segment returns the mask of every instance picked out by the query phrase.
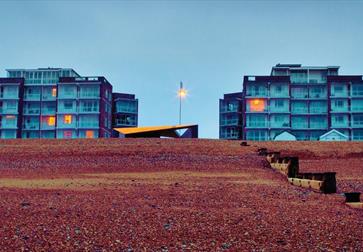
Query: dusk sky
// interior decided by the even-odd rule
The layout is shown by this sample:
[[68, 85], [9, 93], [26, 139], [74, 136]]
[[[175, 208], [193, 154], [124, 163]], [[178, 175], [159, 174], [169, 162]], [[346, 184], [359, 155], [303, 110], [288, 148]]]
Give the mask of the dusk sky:
[[176, 93], [181, 80], [189, 91], [189, 95], [183, 103], [183, 123], [199, 123], [199, 136], [203, 138], [218, 138], [218, 104], [224, 93], [241, 91], [243, 75], [269, 75], [272, 66], [278, 63], [300, 63], [304, 65], [339, 65], [341, 74], [363, 74], [363, 1], [194, 1], [12, 1], [1, 0], [0, 5], [0, 76], [6, 76], [5, 69], [11, 68], [66, 67], [74, 68], [79, 74], [86, 76], [105, 76], [112, 84], [115, 92], [135, 93], [139, 101], [139, 126], [178, 124], [178, 100]]

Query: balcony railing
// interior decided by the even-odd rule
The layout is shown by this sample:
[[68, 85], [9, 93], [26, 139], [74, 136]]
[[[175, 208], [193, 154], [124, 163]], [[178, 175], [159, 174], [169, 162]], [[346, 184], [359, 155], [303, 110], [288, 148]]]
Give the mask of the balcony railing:
[[314, 108], [310, 108], [310, 113], [314, 114], [318, 114], [327, 113], [327, 108], [325, 107], [312, 107]]
[[305, 114], [309, 113], [307, 107], [302, 107], [300, 108], [293, 108], [292, 111], [293, 114]]
[[267, 128], [268, 126], [268, 122], [257, 122], [249, 121], [251, 122], [247, 122], [247, 127], [256, 128]]
[[297, 129], [308, 129], [308, 123], [292, 123], [292, 128]]
[[[238, 107], [232, 107], [234, 108], [226, 107], [221, 107], [220, 112], [222, 113], [237, 112], [238, 112]], [[119, 111], [122, 112], [127, 112], [125, 111]], [[136, 113], [136, 108], [135, 111]]]
[[331, 112], [334, 112], [332, 113], [337, 112], [349, 112], [348, 107], [331, 107]]
[[42, 95], [42, 100], [51, 101], [55, 101], [56, 99], [56, 97], [51, 95], [51, 94], [47, 95]]
[[351, 111], [356, 112], [363, 112], [363, 107], [353, 106], [351, 107]]
[[99, 128], [99, 123], [98, 121], [96, 122], [80, 122], [78, 126], [80, 128]]
[[274, 107], [271, 107], [270, 110], [271, 113], [289, 113], [289, 107], [285, 107], [281, 108], [277, 107], [278, 108]]
[[289, 128], [290, 126], [290, 124], [288, 123], [270, 123], [270, 128]]
[[330, 97], [337, 98], [345, 98], [349, 97], [349, 96], [348, 92], [338, 93], [334, 93], [333, 91], [330, 95]]
[[327, 124], [325, 122], [324, 124], [320, 123], [310, 123], [310, 128], [313, 129], [325, 129], [327, 128]]
[[23, 113], [25, 114], [32, 115], [39, 115], [40, 113], [40, 109], [24, 109]]
[[237, 125], [239, 124], [239, 120], [237, 119], [232, 119], [230, 120], [221, 120], [221, 124], [222, 126], [229, 125]]
[[342, 128], [348, 128], [349, 126], [349, 122], [347, 121], [345, 122], [339, 123], [335, 123], [333, 122], [331, 126], [331, 127]]
[[125, 125], [125, 126], [132, 125], [136, 125], [137, 121], [135, 118], [121, 119], [120, 118], [115, 120], [116, 125], [120, 126]]
[[23, 129], [30, 130], [39, 130], [39, 123], [29, 123], [31, 124], [27, 124], [23, 125]]
[[225, 132], [221, 132], [221, 138], [232, 139], [237, 139], [241, 138], [239, 137], [239, 133], [237, 132], [231, 132], [233, 133]]
[[40, 100], [40, 94], [25, 94], [24, 96], [24, 100]]

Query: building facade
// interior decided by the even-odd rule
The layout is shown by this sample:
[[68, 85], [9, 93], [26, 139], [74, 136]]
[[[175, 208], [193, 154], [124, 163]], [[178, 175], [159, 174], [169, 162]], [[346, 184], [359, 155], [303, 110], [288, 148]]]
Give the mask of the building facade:
[[240, 93], [235, 93], [225, 94], [223, 98], [219, 102], [219, 111], [220, 109], [219, 120], [220, 124], [219, 131], [219, 137], [222, 139], [241, 139], [242, 137], [242, 92], [238, 92]]
[[[72, 69], [60, 68], [40, 68], [36, 69], [13, 69], [7, 70], [8, 74], [8, 78], [0, 78], [0, 138], [86, 138], [111, 137], [113, 128], [112, 119], [113, 104], [112, 95], [112, 85], [103, 77], [82, 77]], [[137, 120], [137, 109], [135, 115]]]
[[138, 125], [138, 101], [133, 94], [113, 93], [113, 124], [115, 128], [130, 127], [137, 127]]
[[320, 136], [334, 129], [347, 136], [349, 140], [363, 140], [363, 82], [362, 75], [339, 75], [337, 66], [317, 67], [308, 67], [297, 64], [278, 64], [273, 67], [270, 75], [264, 76], [244, 76], [241, 106], [242, 110], [242, 135], [239, 139], [263, 141], [272, 140], [285, 131], [295, 136], [297, 140], [319, 140]]

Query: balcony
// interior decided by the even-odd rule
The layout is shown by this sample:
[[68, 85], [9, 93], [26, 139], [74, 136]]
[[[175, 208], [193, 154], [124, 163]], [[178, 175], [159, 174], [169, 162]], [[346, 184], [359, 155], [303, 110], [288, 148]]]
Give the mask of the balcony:
[[37, 123], [26, 123], [23, 125], [23, 129], [28, 130], [39, 130], [39, 122]]
[[251, 122], [247, 122], [247, 126], [245, 127], [252, 128], [268, 128], [268, 123], [267, 121], [263, 122], [258, 121], [254, 122], [256, 121], [249, 121]]
[[[238, 113], [239, 111], [238, 112], [238, 107], [232, 109], [227, 107], [221, 107], [220, 112], [221, 113]], [[119, 111], [118, 109], [117, 113], [136, 113], [136, 109], [122, 109]]]
[[55, 101], [56, 99], [56, 97], [49, 94], [44, 95], [43, 93], [42, 98], [42, 100], [45, 101]]
[[7, 108], [4, 108], [0, 107], [0, 114], [18, 114], [18, 109], [16, 108], [9, 108], [11, 109]]
[[16, 94], [4, 94], [0, 93], [0, 99], [15, 99], [13, 100], [19, 99], [18, 95]]
[[239, 139], [240, 137], [239, 133], [237, 132], [223, 132], [222, 130], [221, 134], [221, 138], [226, 139]]
[[349, 112], [348, 107], [331, 107], [331, 111], [329, 112], [334, 113], [347, 113]]
[[[232, 119], [228, 120], [221, 120], [220, 125], [222, 126], [235, 125], [239, 125], [239, 120], [237, 119]], [[120, 123], [123, 124], [125, 123]]]
[[316, 99], [316, 100], [327, 99], [327, 95], [326, 93], [322, 93], [316, 94], [316, 93], [314, 94], [310, 94], [309, 99], [313, 100]]
[[343, 122], [339, 122], [341, 123], [336, 122], [332, 122], [331, 127], [334, 128], [349, 128], [349, 122], [347, 121]]
[[287, 122], [283, 123], [271, 122], [270, 124], [270, 128], [290, 128], [290, 123]]
[[99, 113], [99, 108], [97, 107], [82, 107], [82, 105], [79, 109], [79, 113], [92, 113], [90, 114], [95, 113]]
[[289, 112], [289, 107], [270, 107], [270, 113], [289, 113], [290, 111]]
[[29, 101], [39, 101], [40, 99], [40, 95], [39, 93], [37, 94], [25, 94], [24, 96], [24, 100]]
[[309, 112], [308, 113], [308, 108], [306, 107], [301, 107], [299, 108], [293, 108], [292, 110], [292, 114], [308, 114]]
[[84, 99], [98, 99], [100, 98], [99, 93], [98, 91], [97, 93], [91, 92], [81, 92], [79, 98]]
[[10, 119], [5, 119], [5, 120], [3, 119], [0, 123], [0, 128], [5, 129], [17, 129], [17, 120], [15, 116], [14, 118], [9, 120]]
[[327, 124], [328, 123], [310, 123], [310, 129], [326, 129], [328, 127]]
[[292, 124], [291, 128], [296, 129], [306, 129], [310, 128], [308, 127], [308, 123], [307, 121], [305, 122], [292, 122]]
[[310, 108], [310, 114], [326, 114], [327, 112], [327, 107], [312, 107], [314, 108]]
[[332, 93], [330, 94], [330, 98], [348, 98], [349, 96], [348, 92], [343, 92], [345, 93]]
[[25, 115], [40, 115], [40, 109], [38, 108], [25, 108], [23, 112]]
[[[116, 126], [135, 126], [136, 124], [136, 120], [134, 119], [128, 119], [130, 120], [124, 119], [116, 119], [115, 124], [116, 122]], [[221, 123], [221, 126], [225, 126], [229, 124], [223, 125]]]
[[93, 122], [80, 122], [78, 126], [80, 128], [99, 128], [99, 122], [97, 121]]

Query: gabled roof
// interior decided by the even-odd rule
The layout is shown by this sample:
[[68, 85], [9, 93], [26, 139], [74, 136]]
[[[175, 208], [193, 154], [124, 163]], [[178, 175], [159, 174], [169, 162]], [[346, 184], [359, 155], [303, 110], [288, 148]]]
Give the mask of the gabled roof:
[[275, 140], [276, 138], [284, 134], [286, 135], [287, 134], [291, 136], [295, 137], [296, 140], [296, 136], [293, 134], [288, 130], [285, 131], [283, 131], [276, 135], [275, 136], [273, 139]]
[[337, 130], [333, 129], [329, 131], [319, 137], [319, 139], [327, 136], [333, 133], [337, 133], [339, 135], [343, 137], [348, 138], [348, 136], [343, 134], [344, 133], [342, 133]]

